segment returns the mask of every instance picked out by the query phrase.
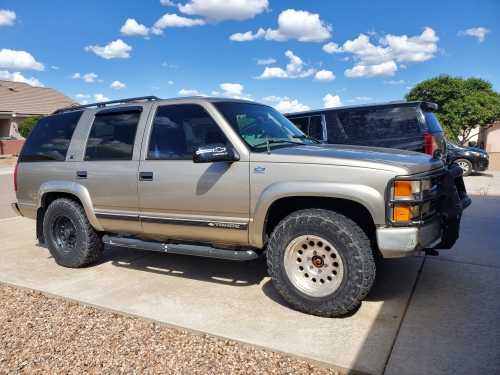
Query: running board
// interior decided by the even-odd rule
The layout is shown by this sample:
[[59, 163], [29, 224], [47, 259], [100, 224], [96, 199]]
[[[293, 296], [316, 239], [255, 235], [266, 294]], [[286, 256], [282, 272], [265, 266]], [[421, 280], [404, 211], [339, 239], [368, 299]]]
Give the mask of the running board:
[[105, 235], [103, 238], [103, 242], [108, 245], [122, 247], [151, 251], [176, 254], [187, 255], [236, 261], [247, 261], [259, 258], [259, 256], [254, 250], [228, 250], [215, 248], [208, 246], [194, 245], [174, 244], [151, 241], [144, 241], [136, 238], [120, 237]]

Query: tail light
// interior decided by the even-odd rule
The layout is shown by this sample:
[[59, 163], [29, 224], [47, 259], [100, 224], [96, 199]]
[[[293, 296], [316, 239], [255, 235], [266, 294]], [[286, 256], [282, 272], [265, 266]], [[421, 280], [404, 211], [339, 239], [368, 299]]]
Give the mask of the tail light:
[[437, 141], [436, 137], [429, 133], [424, 133], [424, 152], [429, 155], [434, 156], [435, 151], [439, 149], [438, 141]]
[[17, 162], [14, 170], [13, 181], [14, 187], [14, 191], [17, 192], [17, 178], [19, 163]]

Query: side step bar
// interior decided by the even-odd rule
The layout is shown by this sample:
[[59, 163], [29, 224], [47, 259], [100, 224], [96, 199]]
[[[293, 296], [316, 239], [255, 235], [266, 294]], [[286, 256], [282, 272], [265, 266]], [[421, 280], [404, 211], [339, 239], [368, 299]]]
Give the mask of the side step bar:
[[215, 248], [208, 246], [163, 243], [154, 241], [144, 241], [139, 239], [133, 238], [104, 235], [103, 242], [108, 245], [122, 247], [158, 252], [197, 256], [204, 257], [222, 259], [234, 261], [247, 261], [259, 258], [259, 256], [254, 250], [228, 250]]

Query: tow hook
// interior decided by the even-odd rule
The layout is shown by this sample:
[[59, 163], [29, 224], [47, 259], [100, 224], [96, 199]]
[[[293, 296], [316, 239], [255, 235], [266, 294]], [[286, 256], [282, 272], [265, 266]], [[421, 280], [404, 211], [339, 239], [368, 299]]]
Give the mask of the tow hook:
[[427, 256], [439, 256], [439, 252], [437, 250], [433, 249], [425, 249], [424, 251]]

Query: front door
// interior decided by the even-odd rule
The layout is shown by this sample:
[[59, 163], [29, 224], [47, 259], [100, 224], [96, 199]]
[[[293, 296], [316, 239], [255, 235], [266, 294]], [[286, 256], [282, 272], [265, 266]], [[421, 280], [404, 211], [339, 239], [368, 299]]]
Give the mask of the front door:
[[195, 104], [174, 104], [158, 106], [150, 127], [143, 143], [143, 153], [139, 168], [139, 200], [141, 221], [145, 234], [175, 240], [187, 240], [205, 242], [219, 242], [227, 244], [245, 244], [248, 240], [249, 210], [249, 161], [201, 163], [194, 163], [192, 156], [195, 149], [203, 145], [228, 144], [228, 138], [203, 106]]

